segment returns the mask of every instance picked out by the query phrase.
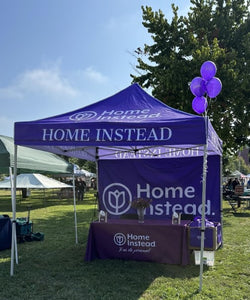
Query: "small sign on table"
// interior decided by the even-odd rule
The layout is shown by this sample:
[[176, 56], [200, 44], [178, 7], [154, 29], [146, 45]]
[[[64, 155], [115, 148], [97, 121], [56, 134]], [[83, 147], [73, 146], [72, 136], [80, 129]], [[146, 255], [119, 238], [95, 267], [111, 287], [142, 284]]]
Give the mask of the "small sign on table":
[[100, 211], [99, 212], [99, 222], [107, 222], [107, 212], [106, 212], [102, 210]]

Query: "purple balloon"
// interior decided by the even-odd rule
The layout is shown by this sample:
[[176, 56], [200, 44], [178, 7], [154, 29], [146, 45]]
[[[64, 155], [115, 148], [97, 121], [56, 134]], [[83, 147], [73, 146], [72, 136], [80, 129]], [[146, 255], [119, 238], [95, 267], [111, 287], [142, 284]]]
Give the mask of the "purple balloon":
[[216, 65], [211, 61], [207, 61], [203, 63], [201, 67], [200, 71], [202, 78], [203, 78], [207, 81], [208, 81], [214, 77], [217, 71]]
[[206, 90], [205, 81], [204, 82], [203, 78], [199, 77], [195, 77], [192, 81], [190, 85], [190, 89], [193, 95], [196, 96], [200, 97], [203, 96]]
[[213, 77], [215, 78], [213, 78], [206, 83], [206, 87], [207, 95], [211, 98], [215, 98], [220, 92], [222, 88], [222, 84], [219, 78]]
[[206, 98], [202, 96], [203, 97], [195, 97], [192, 102], [192, 107], [195, 112], [199, 114], [202, 114], [206, 110], [208, 103], [207, 105], [207, 101]]

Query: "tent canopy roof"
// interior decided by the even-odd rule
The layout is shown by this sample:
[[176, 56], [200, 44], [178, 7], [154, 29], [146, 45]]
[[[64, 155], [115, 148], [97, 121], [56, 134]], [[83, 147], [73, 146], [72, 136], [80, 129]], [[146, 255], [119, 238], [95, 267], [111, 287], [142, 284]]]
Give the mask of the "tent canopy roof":
[[[43, 175], [41, 174], [32, 174], [28, 173], [30, 174], [21, 174], [16, 177], [17, 183], [17, 188], [41, 189], [48, 189], [67, 188], [72, 188], [72, 186], [61, 182]], [[0, 189], [3, 188], [11, 188], [10, 179], [2, 181], [0, 181]]]
[[[100, 157], [103, 148], [106, 156], [109, 150], [111, 154], [118, 149], [125, 151], [133, 151], [139, 148], [161, 146], [170, 146], [177, 145], [181, 148], [187, 148], [198, 147], [205, 144], [206, 140], [206, 131], [205, 120], [203, 117], [191, 114], [174, 109], [166, 105], [148, 94], [138, 84], [134, 84], [112, 96], [88, 106], [66, 113], [56, 116], [34, 121], [26, 122], [15, 122], [15, 143], [18, 145], [25, 145], [30, 147], [60, 154], [92, 160], [96, 159], [98, 146], [98, 157]], [[221, 142], [209, 121], [208, 122], [208, 148], [212, 154], [221, 154]]]
[[[28, 173], [34, 172], [47, 173], [57, 173], [68, 174], [73, 172], [73, 164], [69, 163], [65, 160], [58, 156], [52, 153], [36, 150], [20, 146], [22, 147], [18, 147], [17, 167], [19, 173], [23, 172]], [[14, 142], [13, 138], [1, 135], [0, 136], [0, 173], [9, 174], [9, 167], [14, 167]]]

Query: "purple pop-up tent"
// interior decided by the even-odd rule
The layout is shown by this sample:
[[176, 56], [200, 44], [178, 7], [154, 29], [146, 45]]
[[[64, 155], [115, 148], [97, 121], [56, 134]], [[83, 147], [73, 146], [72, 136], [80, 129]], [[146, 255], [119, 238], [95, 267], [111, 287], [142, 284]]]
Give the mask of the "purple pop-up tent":
[[[64, 155], [95, 161], [101, 160], [114, 159], [125, 153], [132, 154], [135, 159], [143, 153], [148, 153], [147, 159], [160, 153], [168, 153], [164, 157], [171, 158], [173, 152], [178, 153], [178, 157], [187, 156], [195, 150], [197, 154], [201, 159], [203, 173], [199, 175], [199, 180], [203, 179], [202, 204], [204, 209], [206, 198], [206, 177], [207, 155], [222, 157], [221, 142], [208, 119], [171, 108], [148, 94], [138, 85], [138, 84], [134, 84], [108, 98], [83, 108], [60, 115], [39, 120], [26, 122], [15, 122], [14, 138], [16, 147], [20, 145]], [[221, 169], [219, 159], [217, 171]]]

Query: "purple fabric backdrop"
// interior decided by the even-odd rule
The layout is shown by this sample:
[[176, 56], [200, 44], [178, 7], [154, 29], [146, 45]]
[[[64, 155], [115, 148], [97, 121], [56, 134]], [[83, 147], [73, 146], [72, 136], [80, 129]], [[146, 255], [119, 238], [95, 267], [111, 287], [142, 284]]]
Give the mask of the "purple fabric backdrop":
[[[161, 219], [170, 219], [174, 211], [185, 214], [201, 215], [202, 191], [202, 157], [195, 158], [169, 159], [133, 160], [99, 160], [99, 201], [100, 209], [107, 211], [110, 218], [118, 218], [123, 214], [135, 213], [134, 209], [130, 208], [130, 201], [138, 197], [149, 198], [153, 200], [150, 206], [146, 211], [146, 218]], [[221, 208], [220, 195], [220, 176], [219, 171], [220, 160], [219, 156], [210, 156], [208, 159], [206, 218], [213, 221], [220, 222], [221, 220], [220, 212]]]

